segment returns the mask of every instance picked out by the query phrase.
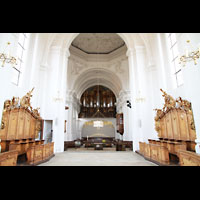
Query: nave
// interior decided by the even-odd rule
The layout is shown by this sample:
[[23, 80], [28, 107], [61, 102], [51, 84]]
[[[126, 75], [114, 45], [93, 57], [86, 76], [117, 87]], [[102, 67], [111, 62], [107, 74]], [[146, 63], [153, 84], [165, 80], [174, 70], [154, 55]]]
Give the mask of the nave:
[[72, 149], [62, 153], [58, 153], [50, 160], [46, 162], [39, 165], [37, 166], [157, 166], [157, 165], [153, 163], [146, 160], [138, 154], [131, 151], [119, 151], [117, 152], [110, 149], [101, 151], [78, 149]]

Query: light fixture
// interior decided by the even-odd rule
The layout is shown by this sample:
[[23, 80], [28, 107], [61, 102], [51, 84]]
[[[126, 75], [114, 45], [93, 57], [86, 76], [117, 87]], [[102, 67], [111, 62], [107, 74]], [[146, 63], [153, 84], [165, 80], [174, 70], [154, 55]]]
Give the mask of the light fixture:
[[57, 91], [57, 97], [53, 98], [55, 102], [60, 101], [64, 100], [62, 99], [64, 98], [60, 97], [60, 91]]
[[17, 65], [17, 59], [15, 57], [11, 56], [10, 55], [9, 49], [8, 49], [8, 53], [6, 54], [5, 52], [7, 48], [9, 48], [9, 45], [12, 43], [8, 42], [6, 47], [3, 53], [0, 53], [0, 60], [2, 63], [2, 67], [4, 67], [5, 63], [12, 64], [13, 65]]
[[141, 103], [146, 101], [146, 98], [142, 96], [140, 90], [138, 93], [138, 97], [135, 98], [137, 99], [135, 99], [137, 103]]
[[[184, 68], [186, 64], [186, 62], [194, 61], [194, 64], [197, 65], [197, 59], [199, 59], [200, 57], [200, 46], [197, 50], [193, 51], [189, 51], [189, 48], [186, 48], [186, 50], [185, 55], [184, 55], [180, 57], [180, 62], [178, 63], [183, 65]], [[190, 40], [185, 41], [188, 43], [189, 46]]]

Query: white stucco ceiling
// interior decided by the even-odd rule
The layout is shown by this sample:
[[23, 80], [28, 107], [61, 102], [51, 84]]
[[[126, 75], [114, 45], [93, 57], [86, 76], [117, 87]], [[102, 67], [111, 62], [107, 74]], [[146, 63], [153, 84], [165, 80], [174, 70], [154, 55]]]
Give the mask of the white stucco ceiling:
[[116, 50], [125, 45], [125, 43], [120, 36], [115, 33], [81, 33], [74, 39], [71, 45], [89, 54], [108, 54]]

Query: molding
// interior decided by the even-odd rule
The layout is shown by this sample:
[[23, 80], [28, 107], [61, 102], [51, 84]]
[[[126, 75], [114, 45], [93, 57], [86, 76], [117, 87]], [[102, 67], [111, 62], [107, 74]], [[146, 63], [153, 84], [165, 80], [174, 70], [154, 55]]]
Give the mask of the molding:
[[127, 58], [128, 57], [132, 57], [136, 54], [136, 50], [133, 48], [129, 48], [126, 53]]
[[71, 56], [75, 56], [80, 58], [86, 61], [91, 62], [108, 62], [112, 60], [113, 59], [117, 58], [126, 54], [127, 48], [128, 47], [124, 46], [120, 48], [109, 54], [89, 54], [85, 53], [78, 49], [72, 46], [70, 46], [69, 50], [71, 54]]

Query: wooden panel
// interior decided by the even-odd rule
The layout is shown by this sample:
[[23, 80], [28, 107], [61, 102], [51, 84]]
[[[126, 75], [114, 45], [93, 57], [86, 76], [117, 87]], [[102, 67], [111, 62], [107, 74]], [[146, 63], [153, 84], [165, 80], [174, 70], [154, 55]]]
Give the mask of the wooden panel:
[[140, 153], [143, 155], [144, 155], [144, 143], [143, 142], [139, 142]]
[[51, 142], [50, 145], [50, 150], [52, 156], [54, 153], [54, 142]]
[[25, 113], [23, 109], [20, 109], [19, 112], [18, 119], [18, 123], [17, 130], [16, 139], [23, 139], [24, 137], [24, 127], [25, 117]]
[[180, 140], [180, 131], [179, 127], [178, 114], [176, 109], [174, 109], [173, 111], [172, 109], [171, 115], [171, 119], [173, 131], [173, 139], [178, 140]]
[[1, 147], [1, 152], [5, 152], [6, 150], [6, 141], [2, 141], [2, 139], [0, 143]]
[[3, 115], [2, 120], [4, 124], [4, 128], [0, 130], [0, 139], [2, 140], [6, 140], [7, 138], [7, 134], [9, 122], [9, 118], [10, 112], [8, 111], [6, 112], [4, 112]]
[[18, 152], [16, 151], [8, 151], [10, 152], [5, 152], [0, 154], [0, 166], [16, 166], [17, 162]]
[[27, 112], [25, 116], [24, 132], [24, 138], [30, 138], [30, 129], [31, 117], [30, 113]]
[[42, 161], [43, 151], [43, 145], [37, 145], [35, 146], [34, 159], [34, 163], [38, 163], [38, 162]]
[[150, 158], [151, 153], [150, 150], [150, 144], [148, 144], [144, 143], [144, 156], [148, 158]]
[[161, 138], [167, 138], [168, 136], [167, 135], [167, 131], [166, 126], [165, 117], [164, 117], [160, 120], [161, 134]]
[[27, 159], [27, 163], [29, 164], [33, 164], [34, 162], [35, 146], [33, 146], [28, 148], [26, 153]]
[[174, 138], [173, 133], [172, 124], [171, 115], [171, 111], [166, 114], [166, 119], [165, 117], [166, 121], [167, 133], [167, 135], [169, 139], [173, 139]]
[[187, 118], [186, 112], [181, 110], [177, 110], [178, 114], [179, 122], [180, 134], [181, 138], [179, 139], [183, 140], [187, 140], [191, 139], [189, 137], [189, 131], [188, 127]]
[[13, 143], [9, 144], [9, 151], [13, 151], [14, 150], [18, 151], [18, 155], [20, 155], [24, 152], [22, 152], [21, 144], [19, 143]]
[[30, 133], [30, 138], [33, 138], [34, 140], [35, 136], [35, 131], [36, 121], [34, 117], [32, 116], [31, 117]]
[[179, 153], [179, 164], [182, 166], [200, 166], [200, 155], [197, 154], [193, 152], [180, 150]]
[[158, 161], [159, 156], [158, 152], [159, 154], [157, 147], [157, 145], [153, 144], [148, 145], [150, 146], [150, 158], [153, 160]]
[[159, 147], [159, 162], [163, 164], [169, 164], [169, 152], [167, 148], [163, 146], [159, 146], [158, 149]]
[[17, 126], [18, 122], [18, 109], [14, 109], [16, 110], [13, 110], [10, 112], [9, 123], [7, 136], [7, 140], [12, 140], [16, 139]]
[[191, 125], [194, 123], [193, 117], [193, 114], [191, 113], [187, 113], [187, 117], [189, 132], [189, 137], [190, 141], [195, 141], [196, 139], [196, 130], [195, 132], [194, 128], [191, 127], [195, 125]]

